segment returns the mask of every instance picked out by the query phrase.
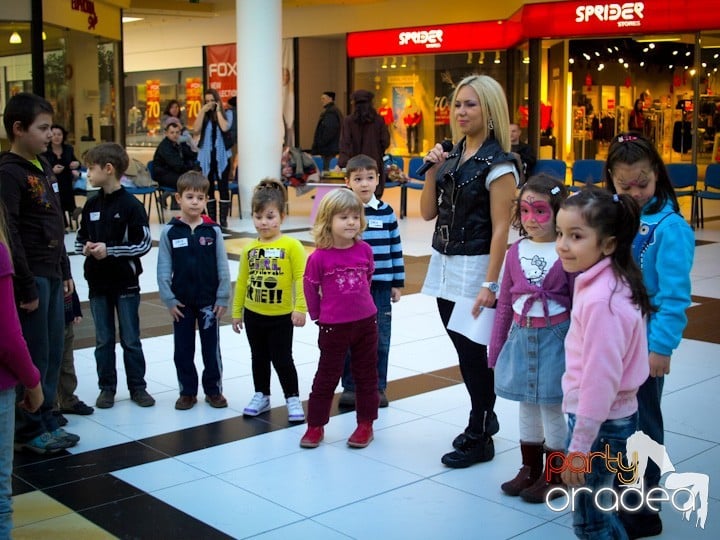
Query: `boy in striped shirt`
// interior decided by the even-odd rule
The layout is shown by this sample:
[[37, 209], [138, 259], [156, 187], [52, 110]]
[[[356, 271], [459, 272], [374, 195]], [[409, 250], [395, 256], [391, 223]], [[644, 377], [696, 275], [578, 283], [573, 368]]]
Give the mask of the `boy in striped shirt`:
[[[388, 407], [388, 400], [386, 394], [389, 348], [390, 344], [392, 311], [391, 304], [400, 300], [401, 294], [400, 289], [404, 287], [405, 273], [399, 227], [394, 211], [390, 205], [376, 198], [374, 193], [379, 181], [379, 173], [376, 161], [367, 155], [359, 154], [350, 159], [346, 166], [346, 185], [363, 201], [367, 226], [361, 238], [372, 247], [375, 268], [371, 285], [371, 293], [378, 311], [377, 315], [378, 333], [378, 379], [380, 407]], [[350, 369], [350, 355], [347, 354], [342, 380], [343, 390], [340, 399], [339, 406], [343, 408], [355, 408], [355, 388]]]

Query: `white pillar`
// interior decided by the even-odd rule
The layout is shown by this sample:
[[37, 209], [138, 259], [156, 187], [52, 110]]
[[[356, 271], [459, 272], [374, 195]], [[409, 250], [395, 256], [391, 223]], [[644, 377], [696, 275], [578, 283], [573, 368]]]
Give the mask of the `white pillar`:
[[264, 177], [278, 178], [280, 173], [280, 161], [282, 150], [282, 43], [282, 11], [281, 0], [236, 0], [237, 34], [237, 62], [238, 170], [239, 192], [243, 216], [250, 216], [250, 203], [253, 187]]

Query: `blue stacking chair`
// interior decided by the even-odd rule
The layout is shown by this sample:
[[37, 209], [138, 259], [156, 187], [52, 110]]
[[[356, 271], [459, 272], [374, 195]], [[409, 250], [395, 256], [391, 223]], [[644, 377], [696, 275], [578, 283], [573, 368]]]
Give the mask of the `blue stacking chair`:
[[315, 162], [317, 169], [319, 173], [322, 173], [323, 169], [323, 161], [322, 156], [321, 156], [316, 155], [312, 156], [314, 162]]
[[[229, 215], [232, 215], [232, 202], [234, 197], [238, 197], [238, 215], [241, 220], [242, 218], [242, 213], [240, 203], [239, 188], [239, 184], [236, 180], [228, 183], [230, 194], [230, 204]], [[237, 178], [237, 168], [236, 170], [236, 174], [235, 178]]]
[[407, 175], [409, 179], [409, 181], [401, 186], [400, 217], [402, 219], [407, 216], [407, 189], [422, 190], [423, 188], [425, 179], [424, 174], [418, 174], [418, 169], [424, 162], [422, 157], [412, 157], [409, 162]]
[[603, 170], [605, 162], [602, 160], [587, 159], [583, 160], [577, 160], [573, 163], [571, 172], [572, 178], [572, 183], [569, 187], [569, 191], [578, 191], [582, 185], [588, 185], [599, 184], [603, 182]]
[[566, 177], [567, 165], [563, 160], [553, 159], [538, 159], [532, 171], [529, 175], [530, 176], [535, 174], [544, 173], [554, 177], [565, 183]]
[[697, 165], [689, 163], [673, 163], [666, 166], [669, 177], [672, 185], [678, 198], [687, 196], [691, 198], [691, 209], [690, 224], [696, 227], [697, 211], [697, 197], [696, 199], [698, 174]]
[[704, 207], [703, 203], [705, 199], [714, 200], [720, 200], [720, 163], [714, 163], [707, 166], [705, 175], [704, 188], [705, 189], [697, 191], [696, 198], [698, 209], [698, 223], [700, 227], [704, 227]]
[[[338, 163], [338, 158], [336, 157], [332, 157], [329, 164], [329, 169], [332, 170], [336, 167]], [[320, 172], [322, 169], [322, 163], [321, 161], [321, 165], [319, 168]]]
[[166, 196], [170, 195], [174, 196], [177, 191], [176, 189], [168, 186], [160, 185], [157, 181], [154, 176], [153, 166], [153, 162], [151, 160], [147, 165], [148, 169], [150, 172], [151, 176], [157, 185], [157, 190], [156, 197], [157, 207], [160, 223], [163, 224], [165, 223], [164, 209], [161, 202]]

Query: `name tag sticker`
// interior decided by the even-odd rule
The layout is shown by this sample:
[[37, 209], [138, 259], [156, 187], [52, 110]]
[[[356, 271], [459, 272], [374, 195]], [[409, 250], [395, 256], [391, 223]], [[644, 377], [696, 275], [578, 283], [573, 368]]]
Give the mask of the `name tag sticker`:
[[59, 192], [59, 184], [57, 182], [53, 182], [52, 185], [53, 191], [57, 193]]
[[265, 257], [268, 258], [277, 258], [281, 257], [281, 249], [277, 248], [270, 248], [265, 250]]
[[91, 221], [99, 221], [100, 217], [100, 212], [90, 212], [89, 216]]
[[368, 222], [368, 227], [371, 228], [377, 228], [381, 229], [383, 228], [383, 224], [382, 220], [376, 219], [370, 219]]
[[172, 242], [174, 248], [187, 247], [188, 245], [188, 239], [186, 238], [182, 238], [178, 239], [174, 239]]

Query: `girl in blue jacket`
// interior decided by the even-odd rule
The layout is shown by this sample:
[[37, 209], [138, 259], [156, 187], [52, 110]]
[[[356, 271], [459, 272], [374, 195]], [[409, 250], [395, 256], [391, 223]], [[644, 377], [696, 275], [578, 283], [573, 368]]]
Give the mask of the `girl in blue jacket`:
[[[647, 331], [648, 335], [650, 376], [638, 391], [639, 417], [639, 429], [660, 444], [664, 443], [663, 419], [660, 405], [664, 376], [669, 373], [672, 353], [678, 346], [687, 323], [686, 311], [691, 301], [691, 287], [690, 272], [693, 261], [695, 241], [693, 231], [679, 211], [679, 204], [664, 163], [654, 145], [643, 136], [633, 133], [625, 133], [616, 137], [610, 146], [605, 167], [606, 186], [613, 192], [631, 195], [639, 204], [642, 210], [640, 228], [633, 244], [633, 255], [642, 270], [644, 283], [656, 312], [649, 315]], [[659, 514], [644, 507], [639, 511], [632, 514], [621, 514], [628, 536], [634, 538], [658, 535], [663, 530]], [[643, 479], [646, 492], [659, 484], [660, 472], [655, 463], [649, 463]]]

